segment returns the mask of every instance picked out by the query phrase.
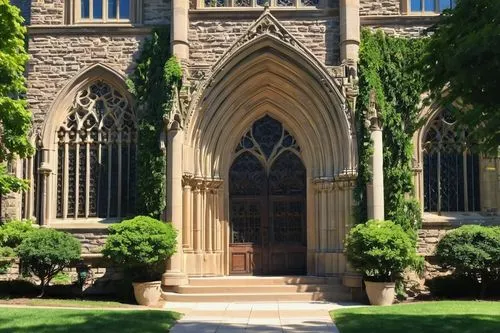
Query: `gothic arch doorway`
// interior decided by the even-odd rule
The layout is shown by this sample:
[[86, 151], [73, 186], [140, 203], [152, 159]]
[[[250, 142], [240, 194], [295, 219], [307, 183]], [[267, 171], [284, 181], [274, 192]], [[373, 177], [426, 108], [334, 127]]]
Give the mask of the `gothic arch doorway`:
[[301, 159], [300, 148], [294, 138], [283, 126], [280, 122], [267, 115], [255, 122], [248, 132], [244, 135], [235, 151], [235, 157], [229, 172], [230, 208], [230, 274], [306, 274], [306, 267], [307, 236], [306, 229], [306, 170]]

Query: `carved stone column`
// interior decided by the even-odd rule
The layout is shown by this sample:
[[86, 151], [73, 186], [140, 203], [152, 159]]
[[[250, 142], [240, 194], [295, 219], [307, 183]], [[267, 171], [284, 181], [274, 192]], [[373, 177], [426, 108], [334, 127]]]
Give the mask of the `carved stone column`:
[[189, 13], [189, 5], [190, 1], [184, 0], [172, 0], [172, 25], [171, 23], [172, 35], [171, 37], [172, 41], [172, 54], [178, 58], [182, 62], [189, 59], [189, 44], [188, 40], [189, 20], [188, 11]]
[[167, 141], [167, 194], [166, 217], [167, 221], [172, 223], [177, 231], [177, 246], [176, 253], [170, 259], [167, 265], [167, 270], [162, 278], [162, 284], [166, 286], [176, 286], [186, 284], [188, 281], [183, 269], [183, 210], [182, 199], [183, 195], [182, 176], [182, 159], [183, 131], [180, 125], [177, 121], [173, 121], [168, 124]]
[[372, 175], [372, 179], [371, 183], [367, 185], [368, 219], [384, 220], [384, 192], [383, 155], [383, 145], [382, 126], [376, 109], [374, 92], [372, 92], [370, 98], [370, 104], [368, 117], [369, 121], [368, 125], [370, 132], [370, 136], [373, 143], [373, 153], [370, 160]]
[[340, 38], [341, 48], [340, 46], [341, 59], [343, 62], [349, 59], [355, 61], [358, 59], [360, 36], [359, 0], [340, 0]]

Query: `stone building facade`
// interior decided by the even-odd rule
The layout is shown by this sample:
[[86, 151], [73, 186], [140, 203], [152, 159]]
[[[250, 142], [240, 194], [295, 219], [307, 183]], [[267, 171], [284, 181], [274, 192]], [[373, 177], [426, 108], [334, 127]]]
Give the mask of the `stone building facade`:
[[[29, 106], [33, 114], [33, 141], [40, 151], [32, 158], [12, 165], [13, 172], [31, 180], [31, 192], [4, 198], [2, 212], [9, 218], [33, 218], [47, 226], [71, 231], [79, 235], [89, 256], [98, 252], [104, 241], [106, 227], [127, 215], [128, 200], [133, 196], [134, 148], [137, 139], [133, 96], [128, 92], [125, 79], [133, 70], [142, 44], [155, 25], [171, 26], [171, 47], [184, 69], [184, 88], [176, 93], [174, 108], [166, 122], [168, 218], [179, 229], [179, 247], [162, 279], [165, 286], [185, 284], [188, 276], [221, 276], [239, 274], [301, 274], [339, 277], [348, 281], [350, 274], [343, 252], [344, 236], [352, 222], [353, 202], [352, 194], [357, 168], [356, 136], [353, 123], [360, 27], [379, 28], [397, 36], [416, 37], [435, 21], [444, 1], [437, 1], [431, 9], [417, 0], [105, 0], [32, 0], [24, 11], [28, 16], [28, 47], [31, 58], [27, 69]], [[421, 233], [421, 251], [431, 255], [433, 245], [446, 227], [463, 223], [498, 223], [497, 210], [500, 205], [500, 163], [458, 149], [459, 141], [447, 142], [462, 162], [449, 161], [442, 168], [435, 161], [443, 142], [434, 134], [453, 131], [453, 122], [442, 109], [432, 106], [421, 110], [428, 122], [415, 136], [415, 182], [424, 213], [424, 227]], [[460, 168], [451, 185], [447, 168]], [[94, 165], [101, 167], [105, 176], [95, 176]]]

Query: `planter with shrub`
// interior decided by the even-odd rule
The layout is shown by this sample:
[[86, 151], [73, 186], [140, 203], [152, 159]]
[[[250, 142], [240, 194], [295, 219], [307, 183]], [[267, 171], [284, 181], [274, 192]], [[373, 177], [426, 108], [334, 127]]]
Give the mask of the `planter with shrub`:
[[357, 225], [351, 229], [346, 239], [346, 252], [347, 258], [352, 267], [362, 273], [365, 283], [367, 293], [371, 304], [376, 305], [389, 305], [393, 303], [395, 295], [395, 283], [401, 281], [403, 273], [407, 269], [413, 269], [420, 271], [423, 266], [423, 258], [417, 255], [416, 250], [415, 241], [398, 225], [390, 221], [379, 221], [371, 220], [366, 223]]
[[70, 234], [52, 229], [47, 229], [43, 228], [34, 230], [28, 234], [17, 248], [16, 251], [20, 259], [23, 269], [39, 278], [41, 291], [39, 297], [43, 297], [45, 291], [45, 287], [50, 283], [52, 279], [66, 268], [80, 259], [81, 251], [81, 245], [79, 241]]
[[108, 258], [114, 263], [124, 268], [126, 274], [132, 278], [134, 290], [134, 294], [138, 303], [142, 305], [152, 305], [158, 302], [161, 295], [161, 276], [164, 271], [166, 261], [175, 253], [176, 245], [176, 232], [171, 223], [164, 223], [150, 217], [142, 216], [138, 216], [134, 218], [109, 227], [109, 234], [102, 252], [104, 256]]
[[453, 270], [455, 276], [469, 279], [479, 290], [479, 297], [484, 298], [488, 287], [496, 282], [500, 280], [500, 227], [488, 227], [476, 225], [467, 225], [453, 230], [449, 232], [441, 239], [436, 247], [436, 257], [438, 264], [447, 269]]

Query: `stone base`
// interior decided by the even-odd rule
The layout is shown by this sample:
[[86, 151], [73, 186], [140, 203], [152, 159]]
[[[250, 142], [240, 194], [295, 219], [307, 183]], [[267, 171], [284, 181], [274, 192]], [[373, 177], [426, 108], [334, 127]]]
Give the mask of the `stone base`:
[[186, 274], [178, 272], [167, 272], [162, 275], [161, 283], [162, 287], [166, 287], [179, 286], [188, 284], [188, 278]]

